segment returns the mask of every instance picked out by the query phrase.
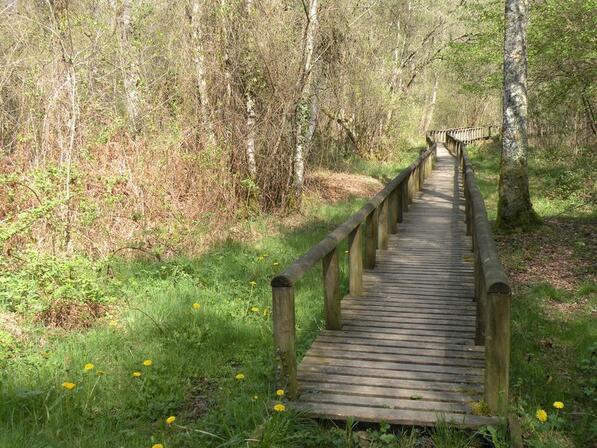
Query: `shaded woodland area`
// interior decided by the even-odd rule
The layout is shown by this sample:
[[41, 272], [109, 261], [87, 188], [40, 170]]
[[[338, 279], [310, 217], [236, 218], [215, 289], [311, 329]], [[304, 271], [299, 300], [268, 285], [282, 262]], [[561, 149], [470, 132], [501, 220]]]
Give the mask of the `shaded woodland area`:
[[[427, 130], [503, 124], [504, 0], [0, 0], [0, 448], [85, 446], [170, 447], [205, 446], [320, 447], [508, 446], [500, 427], [471, 435], [448, 427], [431, 431], [358, 428], [319, 424], [295, 414], [274, 411], [270, 278], [350, 215], [421, 152]], [[597, 147], [597, 4], [595, 0], [530, 0], [528, 4], [528, 121], [530, 200], [538, 218], [531, 228], [496, 234], [502, 261], [514, 281], [511, 407], [522, 417], [525, 440], [532, 447], [583, 447], [594, 442], [597, 354], [592, 326], [595, 300], [595, 151]], [[498, 137], [470, 149], [491, 220], [497, 219], [501, 141]], [[302, 354], [322, 326], [320, 273], [306, 277], [297, 314], [297, 350]], [[534, 412], [563, 399], [570, 414], [540, 427]]]

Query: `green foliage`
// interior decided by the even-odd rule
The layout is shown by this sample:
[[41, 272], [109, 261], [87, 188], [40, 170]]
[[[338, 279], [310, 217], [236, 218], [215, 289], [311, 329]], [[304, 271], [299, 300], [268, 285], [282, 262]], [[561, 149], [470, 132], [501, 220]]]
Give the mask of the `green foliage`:
[[[593, 312], [596, 303], [595, 282], [586, 278], [592, 258], [590, 238], [582, 229], [572, 232], [577, 226], [586, 226], [595, 220], [594, 210], [589, 200], [592, 194], [592, 173], [586, 169], [593, 165], [593, 155], [585, 151], [576, 152], [564, 147], [548, 150], [540, 149], [532, 150], [529, 159], [529, 168], [532, 199], [539, 216], [547, 222], [532, 233], [524, 236], [498, 236], [499, 252], [507, 271], [518, 279], [526, 279], [527, 272], [538, 270], [541, 274], [541, 280], [522, 280], [517, 286], [512, 305], [511, 393], [513, 397], [513, 410], [522, 416], [523, 434], [527, 446], [544, 448], [589, 446], [597, 434], [595, 410], [597, 406], [595, 372], [597, 368], [596, 331]], [[496, 144], [482, 148], [471, 148], [470, 154], [475, 165], [478, 182], [487, 202], [489, 215], [495, 217], [499, 150]], [[551, 273], [551, 267], [561, 264], [568, 267], [567, 276], [575, 275], [574, 282], [566, 288], [557, 287], [548, 280], [559, 280], [559, 273]], [[548, 418], [545, 423], [538, 421], [536, 414], [538, 409], [546, 410]], [[552, 406], [555, 401], [564, 401], [565, 408], [559, 411]], [[565, 223], [565, 234], [558, 227], [552, 228], [554, 222]], [[584, 181], [575, 175], [576, 170], [583, 174]]]
[[70, 258], [59, 258], [49, 255], [42, 255], [35, 251], [20, 254], [17, 266], [13, 257], [0, 257], [0, 309], [23, 314], [33, 314], [41, 312], [56, 301], [76, 303], [96, 302], [101, 303], [109, 303], [115, 299], [114, 282], [105, 276], [106, 268], [105, 263], [95, 262], [81, 256], [77, 256]]

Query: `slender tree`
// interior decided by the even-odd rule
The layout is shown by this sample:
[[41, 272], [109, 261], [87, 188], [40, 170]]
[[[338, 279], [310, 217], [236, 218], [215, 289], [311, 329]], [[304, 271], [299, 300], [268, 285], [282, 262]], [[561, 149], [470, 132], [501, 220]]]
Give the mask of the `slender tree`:
[[306, 11], [307, 19], [303, 40], [303, 53], [300, 76], [297, 85], [298, 97], [295, 108], [294, 117], [295, 144], [293, 162], [293, 184], [295, 196], [298, 202], [300, 202], [304, 181], [304, 162], [309, 146], [312, 135], [309, 131], [310, 128], [314, 129], [311, 113], [318, 110], [316, 103], [313, 108], [314, 82], [313, 65], [314, 63], [313, 58], [315, 47], [315, 41], [319, 26], [318, 21], [318, 0], [310, 0]]
[[524, 227], [537, 221], [530, 199], [527, 160], [528, 141], [527, 136], [527, 57], [526, 34], [528, 19], [528, 0], [506, 0], [505, 15], [504, 59], [503, 66], [504, 73], [503, 96], [503, 136], [499, 190], [498, 212], [497, 221], [499, 227], [506, 228]]

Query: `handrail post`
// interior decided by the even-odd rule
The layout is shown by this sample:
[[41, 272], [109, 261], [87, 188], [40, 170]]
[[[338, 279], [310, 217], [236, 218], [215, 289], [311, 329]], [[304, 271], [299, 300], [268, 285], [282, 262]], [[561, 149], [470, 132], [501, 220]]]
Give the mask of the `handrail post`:
[[398, 219], [398, 210], [399, 206], [398, 195], [399, 192], [397, 187], [388, 195], [388, 202], [389, 206], [388, 210], [389, 230], [389, 234], [396, 234], [398, 230], [398, 225], [397, 227]]
[[379, 207], [378, 230], [378, 248], [382, 250], [388, 250], [388, 197], [382, 201]]
[[340, 284], [339, 265], [338, 248], [336, 247], [322, 259], [322, 266], [324, 293], [325, 309], [326, 329], [331, 330], [340, 330], [342, 326], [341, 320], [340, 297]]
[[378, 223], [378, 208], [377, 208], [367, 216], [365, 224], [365, 254], [364, 265], [366, 269], [373, 269], [376, 264], [377, 237]]
[[272, 305], [272, 312], [274, 336], [274, 342], [276, 357], [278, 363], [277, 374], [277, 383], [280, 388], [285, 389], [289, 398], [294, 399], [298, 396], [297, 365], [295, 346], [295, 318], [294, 295], [294, 289], [291, 285], [290, 287], [272, 287], [272, 294], [273, 298]]
[[486, 360], [485, 371], [485, 400], [490, 410], [500, 415], [506, 415], [508, 408], [509, 382], [510, 348], [511, 330], [510, 326], [511, 314], [511, 294], [507, 294], [489, 291], [487, 295], [486, 305], [487, 309], [485, 356]]
[[408, 212], [410, 197], [409, 191], [410, 179], [410, 175], [401, 183], [402, 187], [401, 191], [402, 193], [402, 197], [403, 215]]
[[362, 278], [363, 274], [362, 234], [361, 226], [359, 225], [351, 232], [348, 238], [349, 254], [349, 292], [351, 296], [360, 296], [362, 293], [362, 286], [363, 282]]
[[403, 193], [404, 186], [404, 182], [402, 182], [397, 186], [396, 190], [397, 212], [397, 223], [401, 223], [403, 222], [404, 200], [404, 191]]

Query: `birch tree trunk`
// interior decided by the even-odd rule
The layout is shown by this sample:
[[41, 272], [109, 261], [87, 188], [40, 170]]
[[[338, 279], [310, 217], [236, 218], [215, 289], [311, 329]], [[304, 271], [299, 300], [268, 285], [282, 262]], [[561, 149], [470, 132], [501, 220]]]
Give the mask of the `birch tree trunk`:
[[[246, 153], [248, 169], [250, 175], [252, 179], [256, 179], [257, 171], [255, 151], [256, 128], [255, 130], [256, 123], [255, 102], [253, 94], [253, 85], [254, 83], [250, 73], [245, 94], [246, 125], [247, 129], [246, 140]], [[253, 0], [246, 0], [246, 7], [247, 15], [250, 20], [253, 10]]]
[[526, 32], [528, 21], [528, 0], [506, 0], [505, 14], [504, 61], [503, 113], [503, 139], [502, 148], [497, 221], [498, 226], [504, 228], [524, 227], [537, 221], [530, 199], [527, 162], [528, 141], [527, 136], [527, 63]]
[[426, 133], [430, 126], [433, 117], [437, 96], [438, 85], [439, 79], [437, 75], [434, 75], [434, 79], [429, 104], [426, 105], [425, 112], [423, 115], [421, 124], [420, 129], [422, 133]]
[[47, 0], [47, 4], [50, 11], [51, 24], [53, 32], [54, 70], [54, 77], [55, 87], [44, 120], [44, 144], [58, 147], [60, 151], [60, 163], [65, 168], [64, 191], [64, 204], [61, 208], [61, 212], [64, 223], [64, 248], [68, 254], [72, 251], [72, 234], [71, 179], [78, 117], [79, 113], [77, 95], [77, 83], [73, 57], [73, 47], [68, 14], [69, 0]]
[[215, 137], [212, 123], [206, 75], [205, 46], [204, 47], [205, 39], [201, 22], [204, 12], [205, 5], [203, 0], [192, 0], [188, 9], [188, 17], [191, 30], [192, 50], [196, 81], [200, 114], [203, 131], [206, 135], [207, 142], [212, 145], [215, 144]]
[[120, 14], [118, 19], [120, 31], [121, 58], [121, 62], [123, 81], [125, 92], [125, 103], [131, 131], [136, 135], [140, 129], [140, 95], [139, 91], [140, 77], [140, 73], [139, 64], [133, 41], [134, 37], [134, 33], [132, 13], [132, 0], [123, 0]]
[[301, 197], [304, 184], [304, 162], [310, 143], [309, 129], [311, 121], [311, 117], [313, 88], [313, 57], [315, 45], [316, 34], [318, 30], [318, 0], [311, 0], [309, 4], [307, 22], [304, 34], [303, 43], [302, 69], [297, 86], [298, 98], [296, 103], [294, 117], [295, 139], [295, 144], [293, 160], [293, 188], [296, 202], [300, 204]]

